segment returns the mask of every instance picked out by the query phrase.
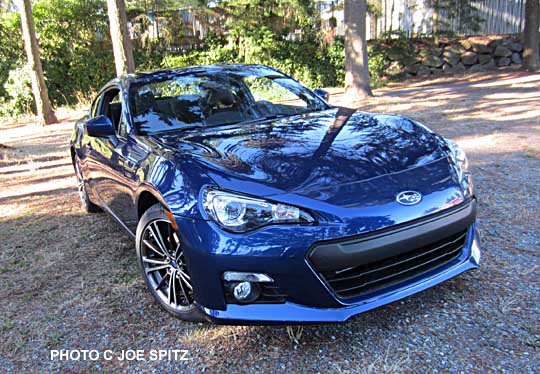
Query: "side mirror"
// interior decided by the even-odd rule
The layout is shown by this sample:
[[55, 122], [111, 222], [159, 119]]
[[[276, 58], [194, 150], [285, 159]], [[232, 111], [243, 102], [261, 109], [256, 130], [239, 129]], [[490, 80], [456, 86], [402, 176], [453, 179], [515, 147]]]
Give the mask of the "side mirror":
[[330, 96], [329, 92], [321, 88], [318, 88], [314, 90], [314, 93], [318, 96], [326, 101], [328, 101]]
[[88, 135], [92, 137], [106, 137], [115, 136], [115, 130], [113, 124], [107, 116], [101, 115], [86, 121], [84, 125], [86, 129]]

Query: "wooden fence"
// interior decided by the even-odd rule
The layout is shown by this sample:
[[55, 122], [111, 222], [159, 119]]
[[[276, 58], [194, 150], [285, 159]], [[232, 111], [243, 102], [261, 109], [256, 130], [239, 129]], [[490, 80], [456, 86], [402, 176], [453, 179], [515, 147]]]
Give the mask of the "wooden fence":
[[[457, 35], [513, 34], [523, 31], [524, 20], [525, 0], [473, 0], [468, 2], [475, 9], [468, 15], [479, 17], [478, 28], [474, 28], [472, 23], [468, 23], [465, 12], [458, 7], [450, 12], [444, 9], [439, 10], [439, 20], [440, 30], [444, 29], [452, 32]], [[432, 0], [375, 0], [381, 12], [381, 16], [368, 15], [367, 24], [367, 39], [379, 38], [383, 33], [390, 31], [400, 31], [410, 36], [414, 35], [431, 34], [433, 30], [433, 15]], [[322, 15], [323, 20], [332, 17], [336, 18], [337, 34], [342, 36], [344, 31], [343, 16], [343, 8], [336, 6], [342, 1], [323, 1], [326, 5]], [[337, 10], [331, 11], [332, 2]]]

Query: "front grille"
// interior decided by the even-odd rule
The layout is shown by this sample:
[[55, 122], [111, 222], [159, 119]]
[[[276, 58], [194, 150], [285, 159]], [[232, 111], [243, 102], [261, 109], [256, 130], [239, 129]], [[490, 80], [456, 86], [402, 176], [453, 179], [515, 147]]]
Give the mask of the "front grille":
[[368, 294], [387, 287], [401, 283], [407, 280], [435, 269], [450, 262], [460, 256], [463, 250], [467, 234], [466, 230], [434, 243], [414, 249], [396, 256], [363, 265], [324, 272], [320, 273], [337, 295], [343, 298], [348, 298]]

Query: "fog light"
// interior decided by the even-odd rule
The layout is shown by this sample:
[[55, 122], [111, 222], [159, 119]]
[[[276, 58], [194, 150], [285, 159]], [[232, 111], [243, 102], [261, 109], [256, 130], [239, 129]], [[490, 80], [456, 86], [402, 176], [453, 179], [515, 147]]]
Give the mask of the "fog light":
[[233, 287], [233, 295], [238, 302], [247, 303], [253, 301], [259, 296], [259, 289], [258, 285], [247, 282], [240, 282]]

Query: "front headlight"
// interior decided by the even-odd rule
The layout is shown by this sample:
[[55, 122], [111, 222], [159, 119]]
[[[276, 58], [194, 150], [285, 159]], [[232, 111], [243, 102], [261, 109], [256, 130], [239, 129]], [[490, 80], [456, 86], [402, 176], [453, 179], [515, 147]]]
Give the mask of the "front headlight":
[[221, 227], [226, 230], [234, 232], [245, 232], [269, 224], [296, 223], [310, 223], [314, 222], [313, 217], [307, 213], [296, 207], [283, 204], [278, 204], [234, 193], [213, 189], [206, 189], [203, 193], [203, 205], [205, 210], [209, 217]]
[[445, 139], [447, 144], [450, 151], [450, 156], [452, 161], [455, 166], [459, 181], [466, 195], [470, 192], [471, 176], [469, 172], [469, 165], [468, 160], [465, 153], [453, 140]]

